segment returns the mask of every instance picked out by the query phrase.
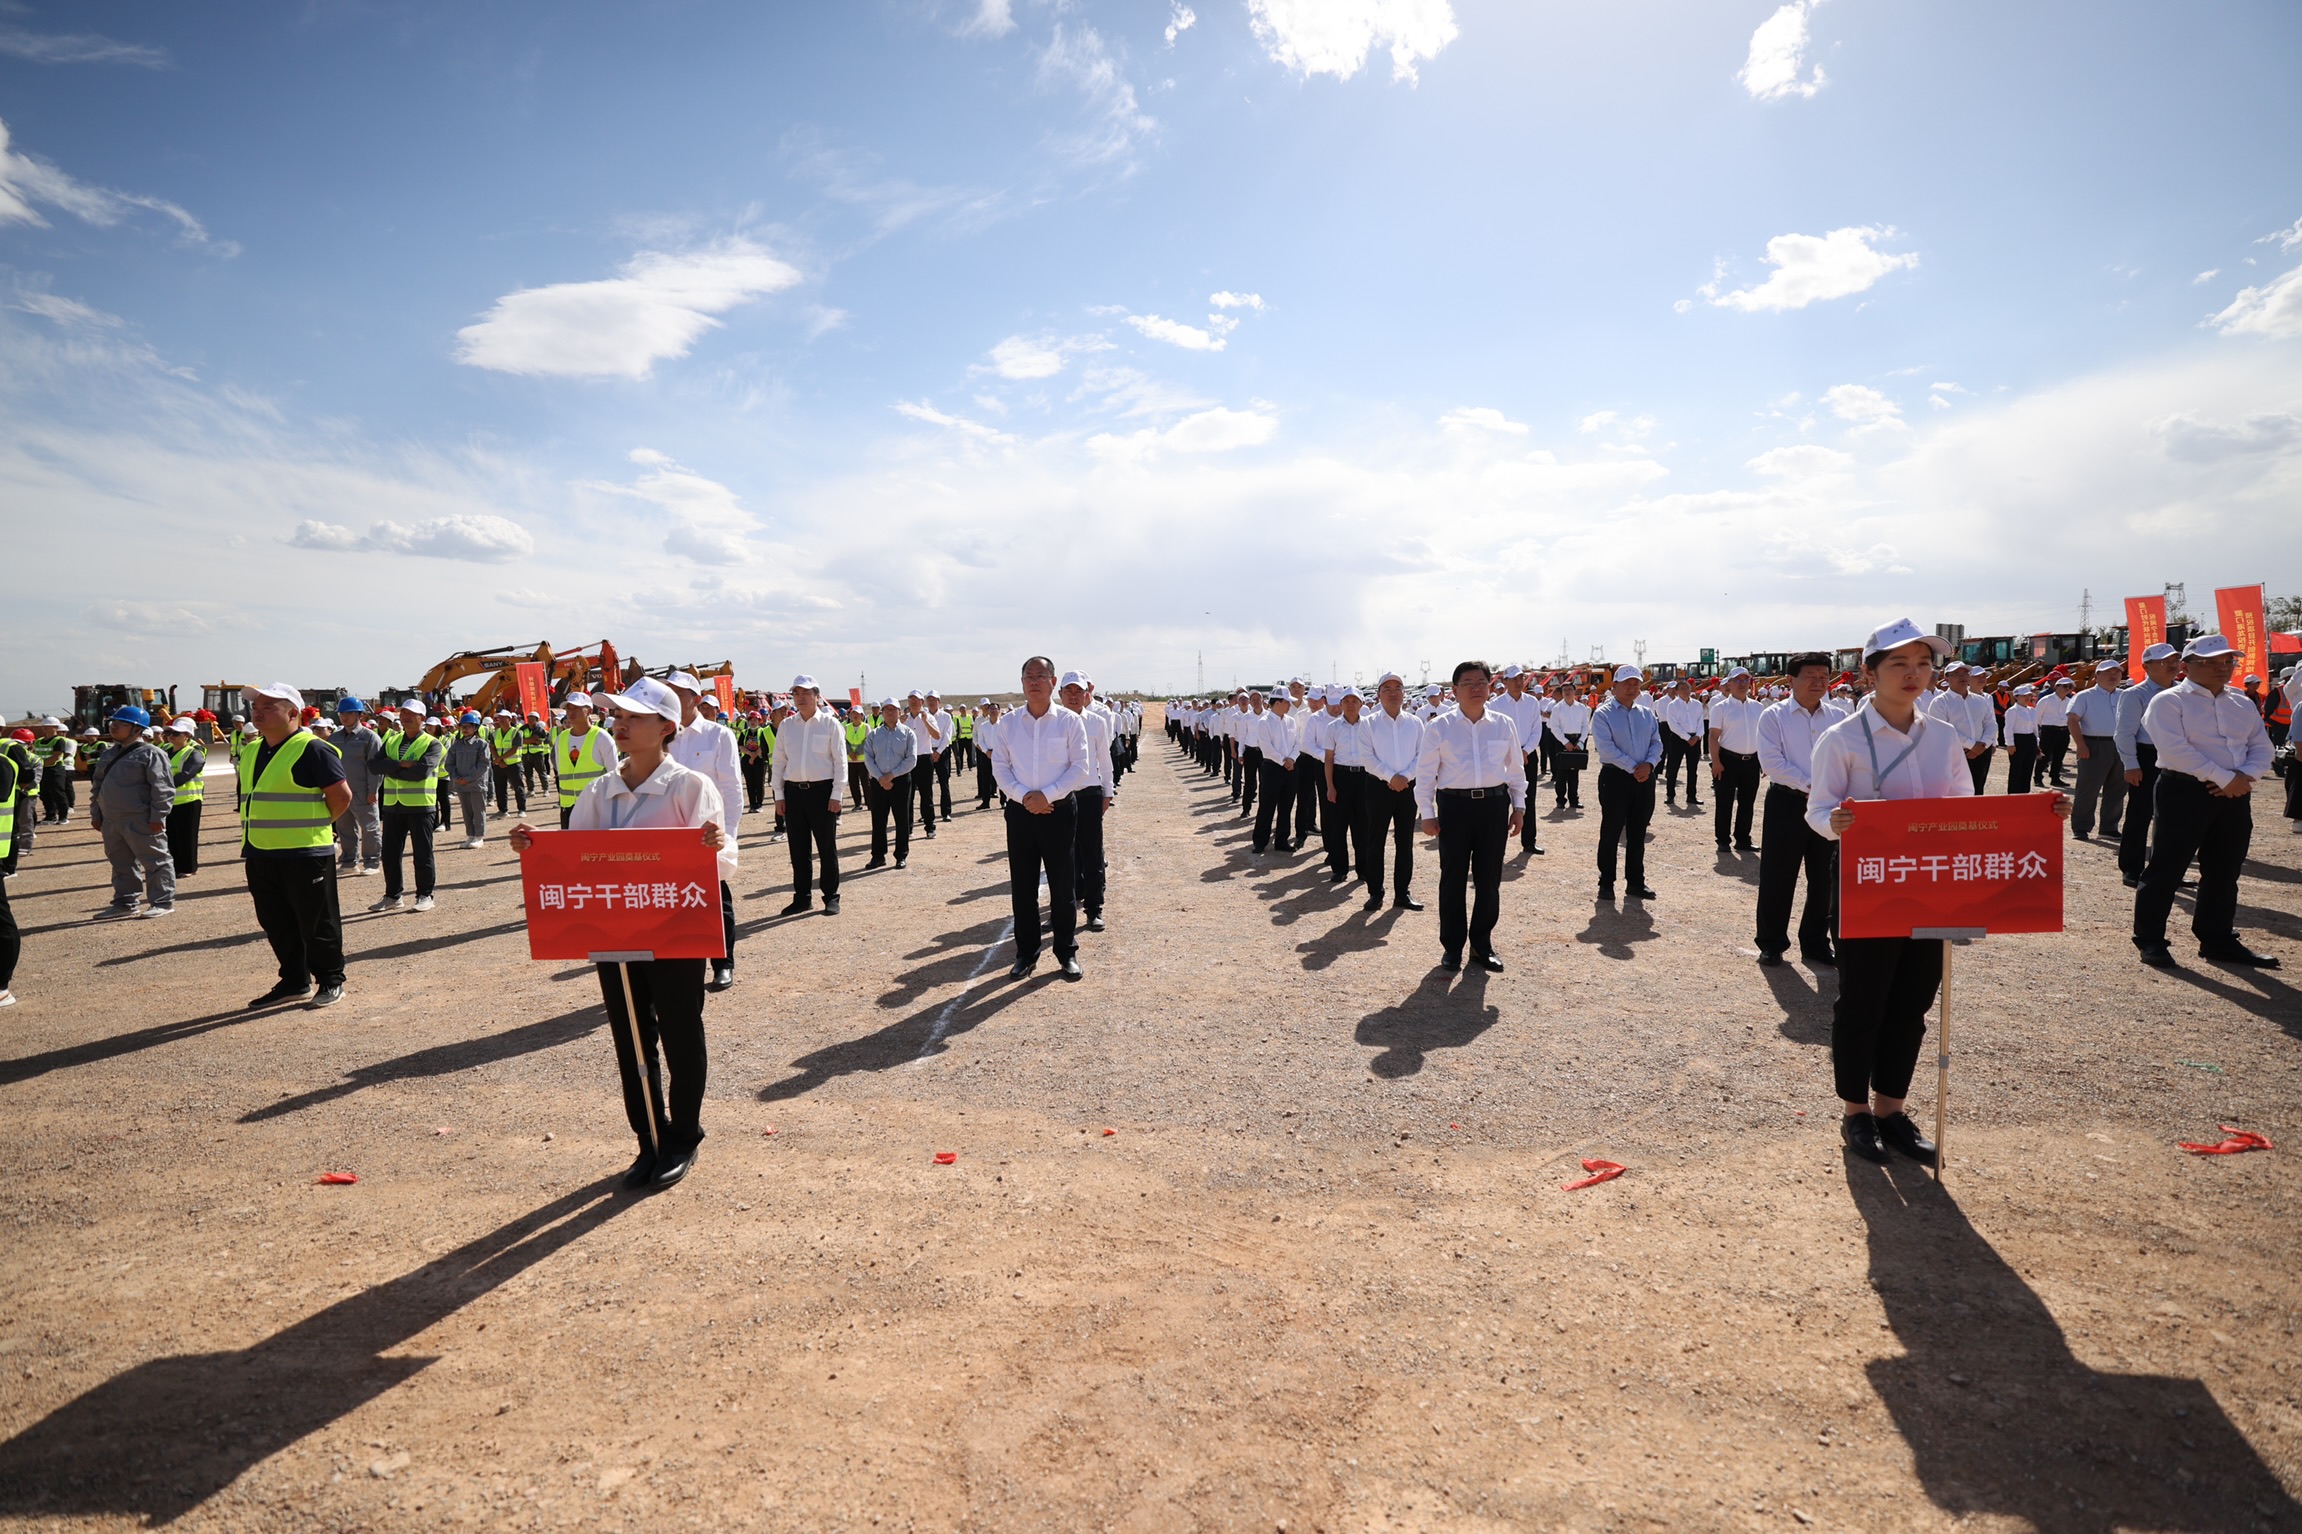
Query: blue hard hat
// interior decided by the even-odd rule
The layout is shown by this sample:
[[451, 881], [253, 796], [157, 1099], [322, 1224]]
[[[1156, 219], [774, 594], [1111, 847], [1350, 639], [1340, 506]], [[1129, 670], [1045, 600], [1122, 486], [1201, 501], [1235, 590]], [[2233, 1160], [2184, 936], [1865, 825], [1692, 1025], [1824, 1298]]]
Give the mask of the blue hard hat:
[[336, 706], [336, 710], [339, 714], [348, 713], [365, 713], [365, 707], [361, 700], [354, 696], [345, 695]]
[[146, 710], [138, 706], [128, 705], [117, 709], [110, 717], [110, 722], [126, 722], [140, 729], [149, 729], [152, 719]]
[[465, 723], [478, 724], [483, 723], [481, 715], [475, 711], [468, 710], [461, 714], [458, 720], [459, 724]]

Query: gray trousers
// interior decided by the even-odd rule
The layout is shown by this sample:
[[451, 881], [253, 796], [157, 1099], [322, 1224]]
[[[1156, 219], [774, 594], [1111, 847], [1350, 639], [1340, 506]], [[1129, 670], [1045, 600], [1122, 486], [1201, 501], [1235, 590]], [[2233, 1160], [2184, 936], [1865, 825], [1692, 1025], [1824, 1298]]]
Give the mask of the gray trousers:
[[175, 893], [175, 869], [164, 830], [152, 833], [140, 822], [127, 822], [107, 814], [102, 829], [103, 848], [111, 864], [115, 905], [135, 906], [140, 890], [152, 906], [172, 906]]
[[351, 804], [335, 823], [338, 840], [338, 866], [345, 869], [363, 866], [372, 869], [379, 867], [382, 859], [380, 813], [377, 786], [371, 785], [365, 788], [353, 787]]
[[2105, 837], [2119, 834], [2127, 787], [2114, 738], [2088, 735], [2084, 739], [2091, 755], [2077, 762], [2072, 823], [2073, 832], [2080, 836], [2090, 835], [2096, 826], [2098, 798], [2100, 823]]
[[458, 788], [456, 792], [460, 807], [467, 839], [479, 839], [485, 836], [488, 793], [486, 787], [476, 788]]

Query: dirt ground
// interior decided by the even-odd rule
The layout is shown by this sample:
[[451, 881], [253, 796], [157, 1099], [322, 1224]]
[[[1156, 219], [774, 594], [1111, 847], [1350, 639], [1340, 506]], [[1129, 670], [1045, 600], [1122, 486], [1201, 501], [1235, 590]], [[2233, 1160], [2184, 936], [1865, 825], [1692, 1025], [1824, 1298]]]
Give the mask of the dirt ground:
[[[745, 821], [738, 988], [710, 1002], [709, 1142], [683, 1186], [642, 1199], [612, 1189], [631, 1153], [593, 972], [526, 958], [514, 861], [502, 845], [445, 852], [438, 910], [369, 917], [379, 879], [346, 880], [351, 989], [332, 1011], [241, 1009], [273, 977], [220, 822], [172, 920], [92, 927], [106, 872], [84, 823], [46, 834], [10, 889], [27, 938], [17, 1008], [1, 1013], [0, 1522], [39, 1527], [1053, 1529], [2302, 1529], [2302, 1187], [2291, 1142], [2302, 1129], [2302, 840], [2264, 804], [2240, 907], [2250, 939], [2287, 957], [2283, 974], [2136, 965], [2109, 848], [2072, 846], [2067, 934], [1990, 940], [1958, 953], [1948, 1183], [1841, 1156], [1826, 1054], [1831, 975], [1757, 967], [1749, 938], [1756, 857], [1713, 859], [1708, 811], [1658, 816], [1648, 906], [1594, 903], [1596, 814], [1541, 813], [1546, 856], [1509, 863], [1496, 977], [1436, 973], [1435, 854], [1418, 855], [1423, 912], [1370, 916], [1306, 854], [1257, 860], [1223, 793], [1150, 736], [1112, 824], [1111, 931], [1083, 938], [1084, 983], [1008, 983], [1001, 821], [966, 810], [902, 872], [861, 873], [860, 817], [847, 830], [844, 914], [778, 919], [790, 875], [760, 816]], [[2205, 1160], [2176, 1150], [2227, 1122], [2270, 1134], [2277, 1152]], [[1627, 1164], [1618, 1181], [1562, 1192], [1586, 1155]], [[1932, 1124], [1931, 1069], [1913, 1107]]]

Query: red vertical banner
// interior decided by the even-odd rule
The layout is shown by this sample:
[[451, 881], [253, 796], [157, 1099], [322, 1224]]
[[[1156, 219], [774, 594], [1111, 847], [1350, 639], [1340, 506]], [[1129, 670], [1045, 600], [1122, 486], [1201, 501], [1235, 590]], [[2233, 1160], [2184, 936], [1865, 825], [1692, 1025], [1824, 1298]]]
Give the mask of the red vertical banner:
[[850, 706], [860, 708], [863, 702], [861, 688], [849, 688]]
[[550, 693], [547, 666], [540, 662], [524, 662], [516, 664], [515, 671], [523, 714], [539, 715], [548, 723], [551, 713]]
[[612, 644], [602, 640], [600, 647], [600, 690], [612, 694], [622, 692], [622, 683], [619, 658]]
[[2142, 657], [2145, 650], [2150, 646], [2167, 641], [2167, 618], [2165, 597], [2161, 595], [2156, 597], [2129, 597], [2125, 599], [2129, 640], [2128, 670], [2130, 683], [2139, 683], [2145, 679]]
[[736, 710], [736, 688], [731, 674], [721, 674], [712, 678], [712, 682], [721, 713], [732, 717]]
[[2240, 681], [2247, 675], [2270, 677], [2269, 653], [2263, 586], [2256, 585], [2236, 588], [2218, 588], [2215, 594], [2222, 635], [2243, 654], [2243, 663], [2233, 682]]

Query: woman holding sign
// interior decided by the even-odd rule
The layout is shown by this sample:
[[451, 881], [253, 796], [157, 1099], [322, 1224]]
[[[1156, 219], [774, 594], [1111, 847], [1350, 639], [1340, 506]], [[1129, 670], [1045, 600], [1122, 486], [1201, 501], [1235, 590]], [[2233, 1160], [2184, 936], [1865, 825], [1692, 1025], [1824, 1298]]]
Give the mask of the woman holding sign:
[[[628, 1118], [641, 1147], [624, 1180], [626, 1188], [666, 1188], [683, 1178], [692, 1166], [704, 1132], [699, 1123], [708, 1062], [702, 1021], [706, 959], [696, 958], [596, 965], [614, 1039]], [[657, 679], [641, 677], [622, 694], [607, 697], [621, 766], [587, 784], [570, 810], [568, 829], [575, 831], [698, 829], [704, 845], [718, 853], [724, 878], [733, 852], [722, 829], [726, 811], [711, 779], [668, 758], [665, 748], [681, 727], [682, 707], [678, 695]], [[529, 850], [533, 828], [523, 821], [511, 832], [510, 843], [518, 853]], [[657, 1065], [658, 1045], [669, 1082], [668, 1098]], [[626, 987], [619, 968], [627, 972], [631, 1008], [625, 1008]], [[646, 1055], [644, 1082], [638, 1052]]]

